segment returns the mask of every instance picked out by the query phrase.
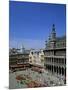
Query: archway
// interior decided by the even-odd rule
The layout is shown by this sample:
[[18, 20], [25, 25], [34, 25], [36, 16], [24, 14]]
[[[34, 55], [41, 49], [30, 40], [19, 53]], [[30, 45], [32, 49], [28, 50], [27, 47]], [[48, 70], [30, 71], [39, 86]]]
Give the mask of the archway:
[[56, 69], [58, 75], [58, 65], [56, 68]]
[[62, 75], [66, 74], [64, 73], [65, 71], [63, 67], [62, 68]]
[[61, 69], [63, 68], [59, 67], [59, 74], [61, 74]]
[[54, 66], [54, 72], [56, 72], [56, 66]]

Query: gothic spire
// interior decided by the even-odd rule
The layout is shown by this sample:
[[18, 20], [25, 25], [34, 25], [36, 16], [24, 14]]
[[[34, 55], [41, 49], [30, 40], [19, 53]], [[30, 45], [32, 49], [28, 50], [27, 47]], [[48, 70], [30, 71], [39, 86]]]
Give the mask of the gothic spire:
[[53, 24], [52, 27], [51, 38], [53, 40], [57, 39], [56, 38], [56, 33], [55, 28], [55, 24]]
[[56, 33], [55, 30], [55, 24], [53, 24], [52, 27], [52, 33]]

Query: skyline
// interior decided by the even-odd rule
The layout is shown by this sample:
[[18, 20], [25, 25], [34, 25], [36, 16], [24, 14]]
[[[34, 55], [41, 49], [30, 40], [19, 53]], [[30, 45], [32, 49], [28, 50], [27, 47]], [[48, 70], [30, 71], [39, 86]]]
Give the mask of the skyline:
[[9, 10], [9, 14], [10, 18], [9, 16], [10, 22], [9, 20], [10, 24], [9, 23], [10, 27], [9, 26], [10, 33], [9, 31], [10, 39], [10, 47], [19, 47], [23, 44], [25, 48], [45, 48], [45, 40], [47, 40], [49, 35], [50, 35], [52, 27], [53, 22], [55, 24], [57, 36], [61, 36], [65, 35], [66, 31], [66, 8], [64, 4], [54, 4], [40, 3], [24, 2], [10, 1]]

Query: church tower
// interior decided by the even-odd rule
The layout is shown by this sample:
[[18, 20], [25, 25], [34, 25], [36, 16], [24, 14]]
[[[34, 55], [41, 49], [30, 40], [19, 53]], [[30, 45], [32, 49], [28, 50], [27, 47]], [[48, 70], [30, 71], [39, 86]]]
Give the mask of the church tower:
[[55, 25], [53, 24], [52, 28], [51, 37], [51, 41], [55, 41], [56, 40], [56, 36]]
[[51, 42], [51, 48], [55, 48], [56, 44], [56, 36], [55, 25], [53, 23], [51, 35], [51, 39], [50, 44]]
[[24, 53], [25, 51], [24, 45], [22, 44], [21, 48], [21, 52]]

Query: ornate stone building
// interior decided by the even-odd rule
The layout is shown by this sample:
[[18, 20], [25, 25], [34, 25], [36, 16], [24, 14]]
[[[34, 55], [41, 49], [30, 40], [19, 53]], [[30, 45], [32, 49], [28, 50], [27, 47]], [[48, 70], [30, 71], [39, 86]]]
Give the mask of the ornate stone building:
[[[13, 48], [9, 50], [9, 69], [11, 69], [11, 70], [22, 70], [22, 69], [25, 69], [26, 67], [28, 68], [29, 65], [29, 51], [24, 49], [24, 48], [21, 51], [20, 49]], [[22, 52], [21, 52], [22, 51]]]
[[36, 65], [44, 66], [44, 53], [42, 49], [38, 50], [31, 49], [33, 50], [30, 51], [29, 58], [29, 63], [33, 65], [37, 64]]
[[53, 23], [51, 35], [49, 37], [47, 42], [46, 40], [46, 47], [44, 51], [45, 56], [44, 57], [45, 62], [44, 65], [47, 70], [54, 74], [64, 76], [62, 77], [66, 78], [66, 36], [58, 37], [56, 35], [55, 26]]

